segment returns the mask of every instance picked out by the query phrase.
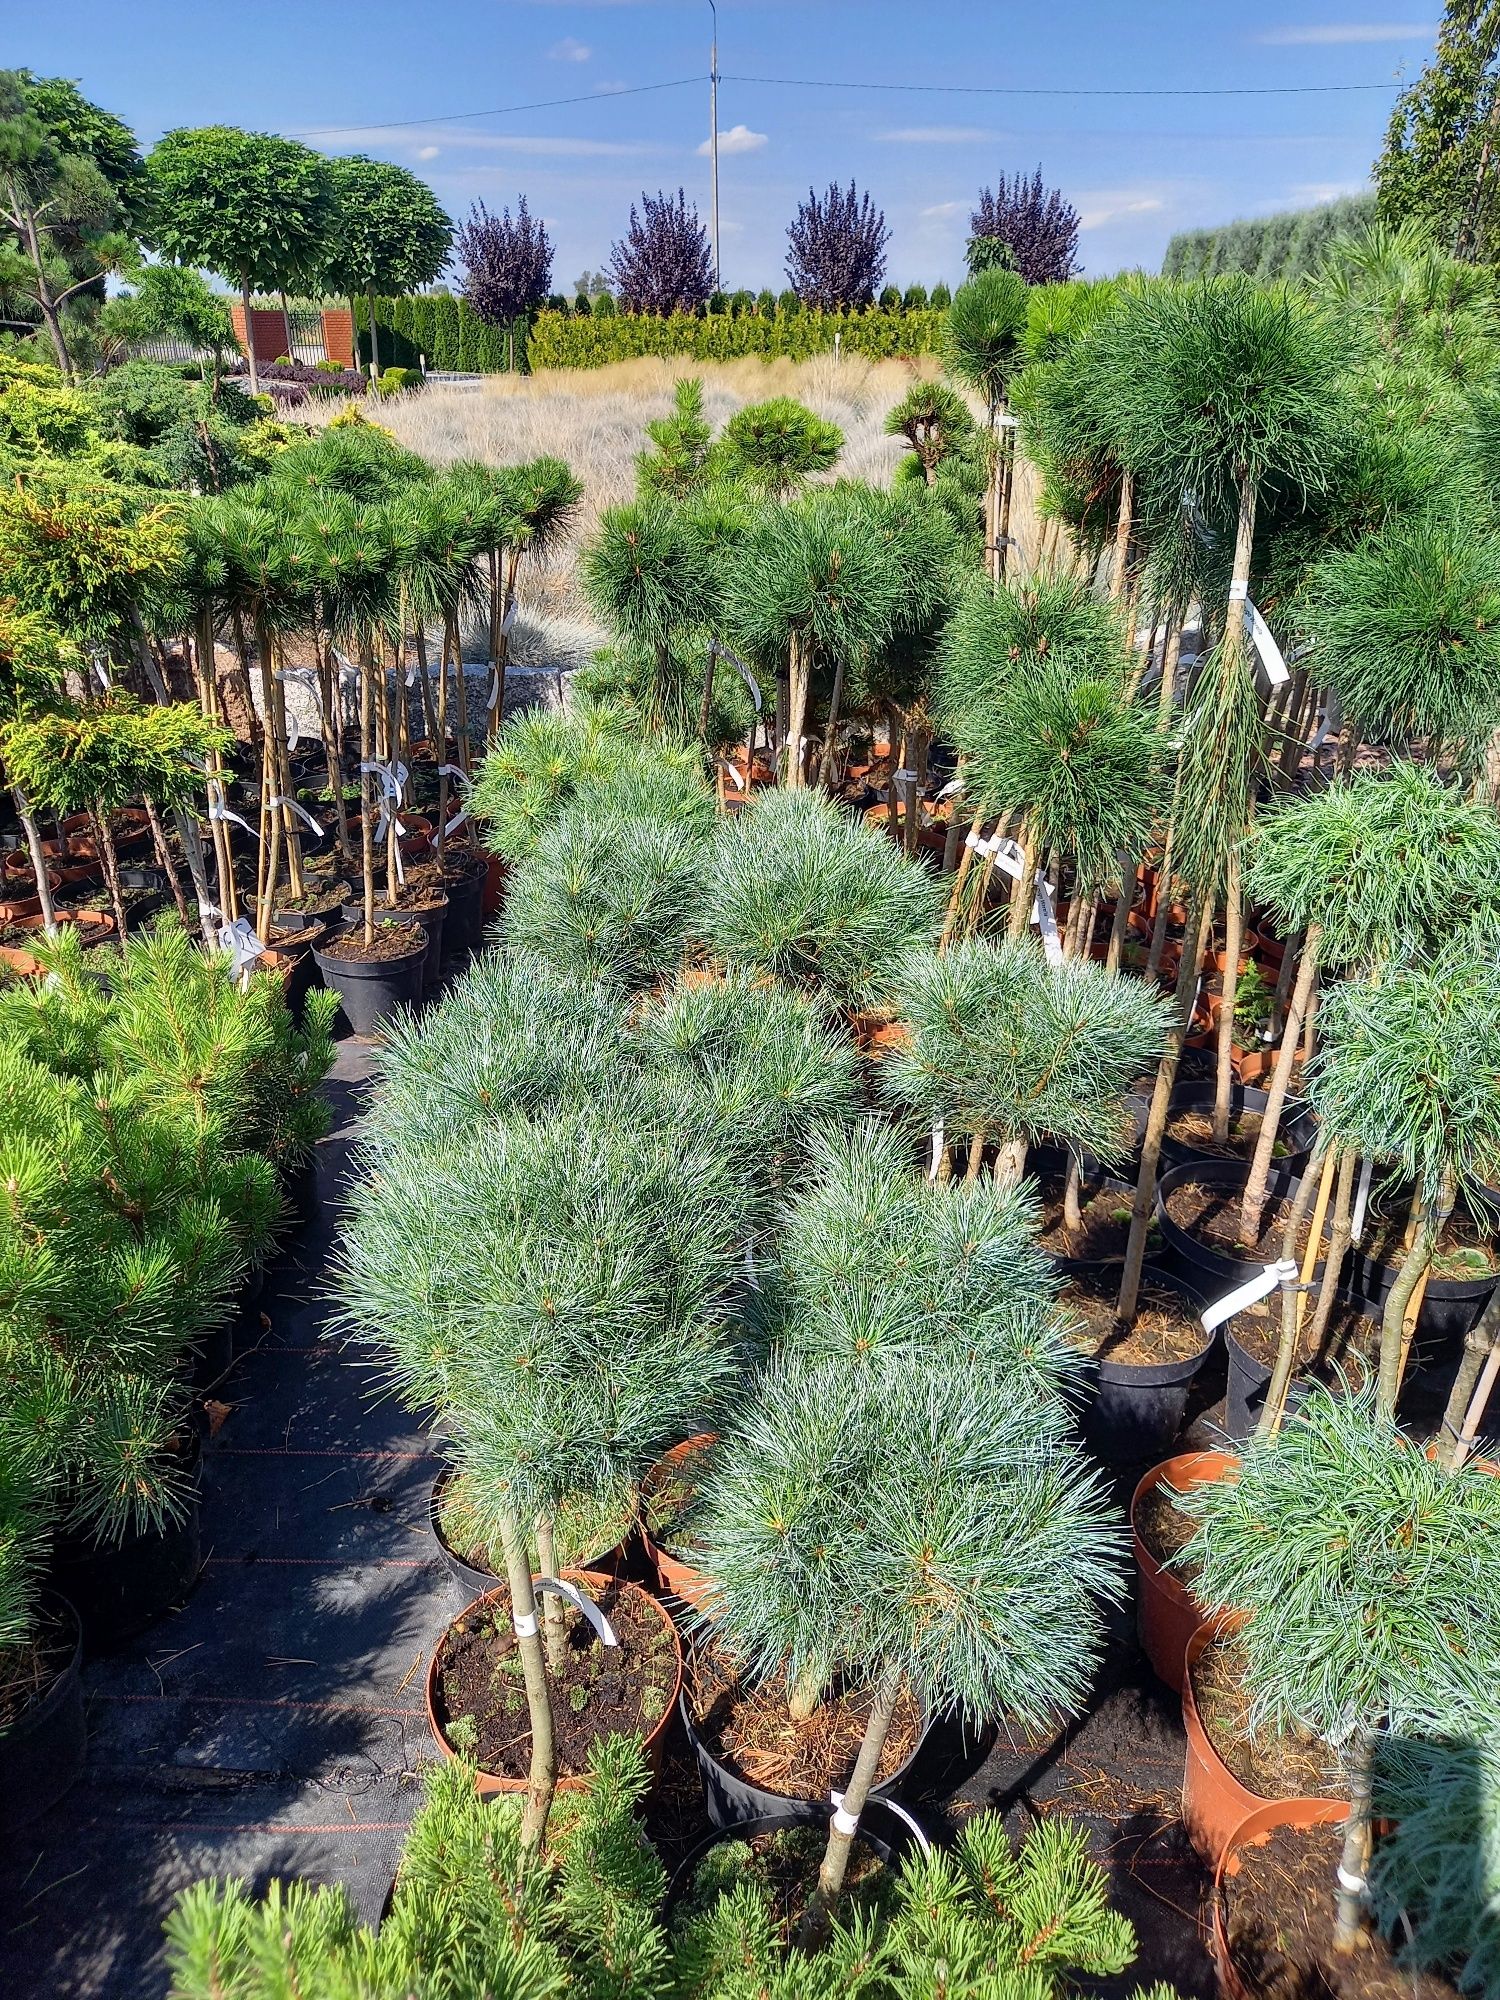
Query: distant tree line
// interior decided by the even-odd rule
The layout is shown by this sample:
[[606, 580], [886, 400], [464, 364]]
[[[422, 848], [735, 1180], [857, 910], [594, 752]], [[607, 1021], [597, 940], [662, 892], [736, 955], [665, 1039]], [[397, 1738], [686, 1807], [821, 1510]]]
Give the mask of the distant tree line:
[[1263, 282], [1298, 279], [1311, 275], [1336, 237], [1362, 232], [1375, 218], [1375, 196], [1371, 193], [1253, 219], [1238, 219], [1215, 228], [1181, 232], [1171, 238], [1163, 259], [1162, 274], [1169, 278], [1186, 279], [1241, 271]]

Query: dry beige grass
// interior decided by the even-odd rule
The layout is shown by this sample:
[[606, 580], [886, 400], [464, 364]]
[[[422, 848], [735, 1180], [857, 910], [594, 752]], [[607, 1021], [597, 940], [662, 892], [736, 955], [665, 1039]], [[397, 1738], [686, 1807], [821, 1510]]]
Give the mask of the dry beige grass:
[[[542, 371], [528, 376], [490, 376], [473, 385], [431, 384], [422, 393], [399, 397], [371, 412], [407, 446], [439, 466], [467, 458], [501, 466], [548, 454], [564, 459], [583, 483], [584, 496], [570, 534], [547, 569], [522, 576], [522, 611], [543, 628], [552, 619], [569, 625], [568, 642], [557, 650], [574, 658], [590, 634], [598, 644], [607, 636], [594, 624], [575, 582], [575, 553], [594, 531], [603, 510], [633, 497], [636, 458], [646, 445], [645, 425], [671, 411], [675, 382], [690, 375], [703, 382], [705, 414], [717, 431], [738, 408], [779, 395], [793, 396], [841, 428], [846, 443], [837, 466], [827, 477], [853, 477], [885, 485], [905, 447], [884, 434], [884, 418], [914, 380], [938, 375], [936, 359], [876, 361], [827, 355], [800, 362], [746, 358], [720, 363], [696, 363], [689, 358], [640, 358], [595, 369]], [[1028, 556], [1033, 553], [1030, 468], [1019, 468], [1013, 529]]]

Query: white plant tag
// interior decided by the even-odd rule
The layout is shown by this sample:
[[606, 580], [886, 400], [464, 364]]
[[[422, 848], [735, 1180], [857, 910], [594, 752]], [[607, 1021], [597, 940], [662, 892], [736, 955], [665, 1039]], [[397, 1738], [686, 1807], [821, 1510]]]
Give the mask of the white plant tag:
[[519, 608], [517, 600], [513, 598], [502, 618], [500, 626], [500, 634], [507, 637], [514, 628], [517, 621]]
[[298, 802], [289, 796], [279, 795], [268, 801], [271, 807], [286, 807], [303, 821], [317, 840], [323, 838], [325, 830], [313, 815]]
[[1373, 1156], [1367, 1156], [1362, 1162], [1358, 1181], [1351, 1226], [1351, 1241], [1355, 1244], [1359, 1243], [1363, 1234], [1373, 1170]]
[[535, 1578], [534, 1589], [539, 1593], [549, 1591], [563, 1597], [585, 1616], [606, 1647], [618, 1647], [619, 1641], [609, 1621], [599, 1609], [570, 1582], [550, 1576]]
[[1299, 1266], [1292, 1260], [1278, 1260], [1264, 1265], [1259, 1273], [1206, 1307], [1201, 1315], [1201, 1322], [1205, 1329], [1211, 1332], [1244, 1308], [1266, 1297], [1278, 1287], [1297, 1283]]
[[209, 820], [224, 823], [232, 822], [239, 825], [258, 842], [260, 837], [257, 829], [253, 827], [237, 812], [221, 802], [209, 804]]
[[1278, 687], [1287, 683], [1290, 678], [1290, 673], [1280, 648], [1258, 608], [1247, 600], [1246, 611], [1247, 634], [1251, 639], [1265, 669], [1271, 687]]
[[962, 792], [964, 788], [964, 780], [960, 777], [955, 777], [946, 783], [935, 795], [939, 801], [945, 798], [956, 795]]
[[218, 947], [231, 955], [233, 973], [236, 977], [266, 951], [266, 946], [254, 931], [248, 918], [240, 917], [235, 923], [222, 926], [218, 934]]
[[709, 648], [713, 656], [727, 660], [739, 673], [750, 695], [757, 715], [761, 713], [763, 703], [759, 684], [748, 666], [732, 651], [721, 643], [716, 641]]
[[1229, 588], [1228, 599], [1230, 603], [1248, 601], [1248, 581], [1240, 579], [1232, 580]]
[[722, 766], [737, 788], [743, 792], [746, 788], [746, 781], [730, 759], [720, 759]]
[[1050, 966], [1060, 966], [1064, 961], [1062, 943], [1055, 917], [1050, 888], [1040, 877], [1037, 884], [1032, 920], [1038, 925], [1045, 958]]
[[931, 1137], [931, 1153], [929, 1170], [927, 1177], [930, 1182], [935, 1182], [939, 1172], [945, 1148], [945, 1133], [944, 1120], [940, 1117], [933, 1122]]

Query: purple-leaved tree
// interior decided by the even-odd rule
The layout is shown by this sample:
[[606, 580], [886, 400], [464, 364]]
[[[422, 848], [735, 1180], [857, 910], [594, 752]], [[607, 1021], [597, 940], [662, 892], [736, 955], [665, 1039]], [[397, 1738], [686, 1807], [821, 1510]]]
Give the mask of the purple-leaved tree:
[[1002, 175], [995, 191], [984, 187], [971, 217], [971, 237], [966, 251], [970, 275], [998, 266], [1015, 270], [1027, 284], [1055, 283], [1068, 279], [1077, 269], [1076, 254], [1080, 222], [1079, 214], [1058, 190], [1045, 187], [1039, 166], [1030, 178], [1018, 172], [1012, 182]]
[[543, 222], [530, 216], [525, 196], [520, 197], [516, 219], [512, 220], [508, 206], [499, 218], [490, 213], [482, 199], [474, 203], [467, 221], [456, 231], [455, 244], [464, 298], [483, 322], [507, 325], [511, 367], [514, 363], [514, 321], [543, 303], [550, 289], [553, 249]]
[[682, 187], [674, 198], [660, 190], [655, 198], [642, 192], [640, 212], [632, 203], [629, 228], [624, 238], [612, 245], [608, 274], [621, 307], [631, 312], [653, 314], [695, 310], [705, 304], [713, 290], [712, 263], [706, 235], [694, 207], [688, 204]]
[[867, 193], [859, 195], [852, 180], [846, 192], [832, 183], [821, 198], [812, 189], [788, 229], [787, 275], [802, 305], [815, 309], [834, 310], [871, 304], [886, 271], [885, 246], [890, 237], [882, 210], [876, 208]]

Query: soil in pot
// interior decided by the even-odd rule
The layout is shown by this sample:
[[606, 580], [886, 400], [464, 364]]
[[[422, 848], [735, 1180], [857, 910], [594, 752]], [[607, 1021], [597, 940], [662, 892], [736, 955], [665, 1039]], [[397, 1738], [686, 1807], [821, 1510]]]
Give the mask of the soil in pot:
[[[336, 918], [353, 893], [349, 880], [339, 878], [331, 880], [314, 880], [308, 883], [305, 894], [300, 898], [278, 895], [273, 918], [278, 944], [285, 946], [289, 941], [286, 932], [302, 930], [308, 923], [327, 922]], [[252, 895], [245, 898], [246, 907], [253, 919], [257, 911], [257, 899]]]
[[362, 963], [386, 962], [401, 959], [426, 946], [425, 934], [418, 925], [410, 923], [383, 923], [377, 920], [373, 940], [366, 941], [362, 924], [339, 934], [322, 947], [322, 955], [327, 958]]
[[[1184, 1110], [1168, 1118], [1165, 1135], [1198, 1155], [1229, 1159], [1249, 1159], [1259, 1138], [1263, 1120], [1260, 1111], [1246, 1111], [1231, 1119], [1227, 1139], [1220, 1141], [1214, 1137], [1212, 1116], [1196, 1110]], [[1290, 1156], [1291, 1151], [1279, 1134], [1273, 1149], [1273, 1158], [1279, 1161]]]
[[1086, 1262], [1122, 1260], [1129, 1236], [1133, 1197], [1131, 1189], [1107, 1182], [1101, 1175], [1084, 1180], [1079, 1191], [1082, 1225], [1071, 1233], [1065, 1225], [1061, 1192], [1044, 1203], [1040, 1243], [1051, 1255]]
[[1213, 1749], [1238, 1782], [1262, 1799], [1338, 1797], [1341, 1785], [1326, 1744], [1316, 1736], [1249, 1727], [1251, 1700], [1245, 1686], [1245, 1656], [1243, 1647], [1231, 1632], [1210, 1640], [1189, 1669], [1197, 1711]]
[[1178, 1560], [1197, 1529], [1198, 1523], [1177, 1504], [1182, 1497], [1163, 1481], [1155, 1485], [1137, 1501], [1132, 1518], [1137, 1533], [1150, 1554], [1188, 1590], [1192, 1589], [1200, 1572], [1200, 1565], [1191, 1560]]
[[[788, 1703], [788, 1684], [784, 1670], [753, 1685], [744, 1680], [739, 1668], [708, 1641], [693, 1648], [684, 1673], [685, 1696], [696, 1727], [711, 1755], [732, 1773], [764, 1791], [790, 1798], [821, 1800], [847, 1783], [860, 1749], [873, 1700], [872, 1690], [833, 1691], [805, 1721], [793, 1720]], [[882, 1753], [875, 1784], [889, 1780], [914, 1754], [925, 1722], [918, 1698], [907, 1688], [899, 1699]]]
[[1368, 1932], [1360, 1950], [1346, 1955], [1333, 1950], [1336, 1875], [1345, 1835], [1342, 1825], [1281, 1828], [1239, 1849], [1237, 1873], [1226, 1874], [1221, 1886], [1229, 1955], [1242, 1983], [1262, 2000], [1456, 2000], [1457, 1989], [1440, 1975], [1401, 1968], [1389, 1944], [1375, 1932]]
[[[1457, 1209], [1440, 1237], [1432, 1259], [1430, 1283], [1460, 1283], [1491, 1278], [1500, 1270], [1500, 1254], [1493, 1239], [1493, 1219], [1475, 1220]], [[1384, 1218], [1360, 1245], [1362, 1254], [1375, 1263], [1398, 1268], [1404, 1256], [1406, 1216]]]
[[[628, 1498], [609, 1505], [580, 1498], [562, 1503], [554, 1518], [555, 1560], [561, 1570], [593, 1569], [605, 1566], [602, 1560], [615, 1555], [633, 1525], [634, 1513]], [[503, 1581], [505, 1569], [500, 1551], [490, 1552], [475, 1521], [468, 1483], [461, 1473], [442, 1480], [435, 1510], [436, 1525], [444, 1546], [470, 1568]]]
[[[820, 1823], [768, 1826], [740, 1837], [725, 1834], [700, 1861], [674, 1910], [677, 1921], [706, 1913], [721, 1894], [735, 1890], [741, 1883], [750, 1882], [766, 1900], [777, 1935], [790, 1946], [813, 1892], [828, 1840], [827, 1824], [820, 1818]], [[864, 1837], [855, 1837], [838, 1914], [840, 1922], [847, 1924], [857, 1911], [877, 1908], [889, 1878], [885, 1859]]]
[[1085, 1275], [1073, 1276], [1060, 1295], [1058, 1304], [1080, 1324], [1071, 1335], [1074, 1344], [1094, 1359], [1137, 1366], [1157, 1366], [1189, 1359], [1203, 1350], [1208, 1340], [1193, 1302], [1177, 1291], [1145, 1279], [1140, 1287], [1138, 1311], [1133, 1326], [1121, 1329], [1116, 1316], [1117, 1273], [1106, 1272], [1096, 1281]]
[[[1167, 1214], [1179, 1228], [1218, 1251], [1241, 1260], [1269, 1262], [1282, 1256], [1281, 1237], [1292, 1204], [1286, 1199], [1272, 1199], [1265, 1205], [1261, 1234], [1255, 1243], [1246, 1244], [1239, 1233], [1243, 1187], [1226, 1188], [1188, 1180], [1168, 1192], [1165, 1199]], [[1306, 1249], [1312, 1221], [1309, 1213], [1299, 1227], [1294, 1254], [1300, 1263]]]
[[[1294, 1366], [1294, 1378], [1309, 1375], [1333, 1384], [1341, 1370], [1356, 1391], [1378, 1367], [1379, 1328], [1354, 1303], [1339, 1299], [1335, 1303], [1324, 1338], [1315, 1351], [1310, 1338], [1315, 1313], [1311, 1300], [1305, 1315]], [[1235, 1315], [1229, 1326], [1234, 1338], [1258, 1369], [1273, 1370], [1281, 1339], [1281, 1314], [1279, 1300], [1272, 1307], [1263, 1301]]]
[[[668, 1711], [677, 1684], [678, 1656], [671, 1628], [646, 1592], [633, 1584], [586, 1578], [581, 1584], [608, 1619], [619, 1641], [618, 1647], [604, 1647], [588, 1620], [572, 1606], [564, 1605], [564, 1647], [560, 1663], [548, 1666], [560, 1779], [584, 1776], [593, 1744], [609, 1734], [650, 1735]], [[433, 1670], [433, 1715], [446, 1740], [490, 1775], [524, 1782], [530, 1763], [530, 1731], [520, 1656], [511, 1627], [507, 1596], [476, 1605], [452, 1623], [441, 1642]]]

